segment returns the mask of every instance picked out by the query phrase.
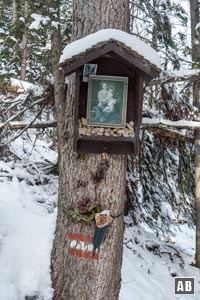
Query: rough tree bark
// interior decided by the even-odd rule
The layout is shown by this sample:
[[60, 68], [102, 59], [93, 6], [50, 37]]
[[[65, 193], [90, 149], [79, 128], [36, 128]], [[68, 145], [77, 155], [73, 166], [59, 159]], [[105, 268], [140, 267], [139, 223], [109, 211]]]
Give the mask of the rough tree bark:
[[[200, 129], [196, 129], [194, 134], [195, 136], [195, 188], [196, 208], [196, 266], [200, 269]], [[200, 68], [200, 29], [196, 30], [196, 26], [200, 21], [200, 9], [198, 0], [190, 0], [191, 23], [192, 50], [193, 68]], [[198, 106], [199, 111], [198, 116], [198, 120], [200, 120], [200, 83], [198, 79], [193, 83], [193, 97], [194, 105]]]
[[17, 0], [12, 0], [13, 13], [12, 16], [12, 23], [14, 26], [17, 20]]
[[[121, 275], [122, 248], [124, 225], [122, 216], [115, 219], [110, 227], [105, 240], [100, 250], [100, 255], [99, 260], [79, 258], [68, 254], [68, 249], [70, 241], [68, 239], [68, 232], [81, 233], [93, 235], [94, 229], [94, 224], [86, 225], [82, 223], [75, 223], [65, 213], [68, 209], [77, 207], [77, 202], [84, 197], [89, 197], [98, 201], [103, 209], [108, 209], [112, 211], [113, 215], [117, 215], [124, 211], [126, 157], [110, 155], [105, 168], [101, 168], [104, 164], [100, 155], [78, 155], [74, 153], [72, 148], [73, 142], [73, 114], [75, 81], [74, 74], [69, 79], [68, 89], [64, 117], [62, 121], [64, 125], [62, 129], [63, 143], [61, 154], [59, 196], [58, 212], [56, 232], [52, 253], [52, 276], [54, 292], [54, 300], [73, 300], [77, 299], [86, 300], [100, 300], [102, 299], [117, 300], [119, 295]], [[74, 40], [103, 28], [115, 28], [128, 31], [129, 27], [128, 0], [74, 0], [73, 7], [74, 11], [73, 18], [73, 24], [72, 39]]]
[[[57, 131], [57, 135], [54, 132], [54, 138], [55, 140], [56, 135], [58, 139], [57, 143], [58, 147], [59, 158], [60, 156], [62, 145], [62, 124], [64, 119], [65, 99], [66, 95], [65, 94], [65, 88], [64, 83], [65, 81], [63, 73], [60, 69], [59, 65], [59, 61], [62, 49], [62, 42], [60, 25], [56, 25], [58, 26], [54, 29], [51, 36], [51, 51], [52, 65], [54, 81], [54, 91], [55, 107], [55, 111], [58, 129], [55, 131]], [[51, 0], [50, 4], [53, 9], [54, 14], [52, 12], [51, 20], [58, 23], [59, 24], [60, 18], [60, 0]]]
[[21, 46], [22, 50], [21, 59], [21, 72], [20, 76], [22, 80], [25, 80], [26, 76], [26, 64], [27, 52], [28, 36], [27, 23], [29, 15], [29, 0], [25, 0], [24, 3], [24, 11], [25, 25], [24, 32], [22, 38]]
[[[154, 22], [152, 36], [152, 46], [157, 52], [158, 48], [158, 31], [157, 24], [155, 22], [154, 20]], [[157, 0], [153, 0], [154, 13], [157, 12], [158, 12], [159, 6], [159, 1]]]

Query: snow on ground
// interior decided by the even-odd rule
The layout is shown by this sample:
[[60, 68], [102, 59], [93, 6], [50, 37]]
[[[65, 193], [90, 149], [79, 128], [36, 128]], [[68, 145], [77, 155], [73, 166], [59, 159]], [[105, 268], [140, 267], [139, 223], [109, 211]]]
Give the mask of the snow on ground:
[[[155, 233], [154, 233], [142, 223], [141, 226], [127, 227], [125, 231], [124, 242], [124, 251], [122, 269], [122, 286], [120, 294], [120, 300], [171, 300], [175, 299], [186, 300], [195, 300], [200, 299], [200, 284], [199, 280], [200, 276], [200, 270], [189, 265], [193, 262], [194, 256], [194, 230], [190, 229], [187, 225], [180, 225], [180, 230], [174, 229], [175, 234], [177, 230], [176, 243], [167, 243], [160, 238], [156, 237]], [[174, 276], [181, 277], [195, 277], [195, 295], [175, 295], [174, 290]]]
[[[50, 271], [50, 256], [55, 227], [56, 215], [56, 211], [55, 206], [57, 198], [57, 188], [58, 178], [52, 175], [47, 175], [39, 168], [38, 161], [41, 157], [41, 151], [43, 159], [45, 159], [45, 153], [44, 149], [40, 147], [42, 142], [38, 141], [39, 147], [36, 146], [33, 153], [34, 159], [27, 161], [23, 160], [15, 163], [11, 162], [6, 163], [0, 160], [0, 271], [0, 300], [24, 300], [25, 296], [38, 295], [41, 299], [50, 300], [52, 297], [52, 293]], [[20, 141], [15, 145], [15, 149], [23, 158], [22, 151], [17, 146]], [[45, 151], [49, 152], [46, 159], [52, 156], [52, 151], [48, 151], [47, 145]]]
[[28, 137], [19, 138], [12, 142], [10, 148], [12, 151], [14, 153], [20, 158], [26, 161], [32, 161], [39, 162], [39, 161], [44, 163], [47, 162], [54, 164], [56, 163], [57, 159], [57, 153], [49, 148], [50, 144], [49, 145], [44, 141], [40, 139], [35, 140], [35, 136], [34, 135], [30, 135], [28, 139]]
[[[24, 300], [25, 296], [38, 295], [38, 300], [51, 300], [53, 291], [51, 286], [50, 265], [50, 256], [54, 234], [56, 217], [56, 206], [58, 179], [55, 175], [47, 175], [42, 167], [42, 160], [45, 167], [47, 162], [53, 164], [56, 160], [56, 153], [52, 151], [44, 141], [37, 140], [34, 150], [28, 140], [20, 138], [12, 144], [11, 149], [22, 161], [8, 162], [0, 161], [0, 278], [0, 300]], [[126, 227], [124, 239], [124, 250], [122, 270], [122, 286], [120, 294], [120, 300], [171, 300], [175, 299], [186, 300], [195, 300], [200, 299], [200, 286], [199, 281], [200, 271], [190, 265], [194, 261], [195, 238], [195, 232], [185, 224], [172, 228], [172, 236], [158, 236], [144, 223], [138, 226], [133, 226], [131, 218], [125, 217]], [[186, 276], [195, 277], [195, 295], [174, 295], [174, 276]]]

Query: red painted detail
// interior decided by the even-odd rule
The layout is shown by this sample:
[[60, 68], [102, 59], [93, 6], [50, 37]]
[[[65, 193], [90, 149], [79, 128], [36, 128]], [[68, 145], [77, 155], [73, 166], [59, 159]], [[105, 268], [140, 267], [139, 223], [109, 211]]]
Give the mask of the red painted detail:
[[75, 255], [79, 257], [82, 257], [83, 252], [80, 250], [75, 250]]
[[72, 236], [73, 241], [74, 240], [78, 240], [79, 234], [77, 233], [73, 233]]
[[74, 255], [74, 252], [75, 254], [74, 248], [68, 248], [68, 252], [70, 255]]
[[98, 260], [99, 256], [98, 253], [94, 253], [93, 258], [93, 259]]
[[72, 233], [68, 233], [68, 237], [69, 239], [73, 239], [73, 234]]
[[99, 255], [100, 254], [96, 253], [92, 256], [92, 253], [87, 251], [83, 252], [82, 250], [72, 248], [68, 248], [68, 252], [69, 254], [74, 256], [74, 255], [80, 258], [89, 259], [93, 259], [97, 260], [99, 259]]
[[86, 242], [85, 241], [86, 236], [84, 234], [80, 234], [79, 236], [79, 240], [82, 242]]
[[85, 242], [90, 244], [92, 243], [93, 237], [89, 235], [80, 234], [76, 233], [73, 233], [69, 232], [68, 235], [68, 239], [73, 240], [78, 240], [82, 242]]
[[83, 252], [83, 257], [86, 259], [90, 258], [91, 252], [85, 251], [87, 252]]
[[88, 236], [85, 236], [85, 241], [90, 244], [91, 242], [92, 244], [92, 237], [90, 235], [86, 235]]

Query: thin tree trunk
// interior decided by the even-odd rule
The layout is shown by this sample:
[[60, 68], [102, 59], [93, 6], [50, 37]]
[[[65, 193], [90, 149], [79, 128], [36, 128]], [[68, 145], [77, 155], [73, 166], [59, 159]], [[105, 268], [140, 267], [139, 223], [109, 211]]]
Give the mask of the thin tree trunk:
[[152, 40], [152, 46], [157, 52], [158, 48], [158, 32], [157, 23], [156, 25], [157, 20], [156, 15], [160, 13], [158, 13], [159, 5], [159, 0], [153, 0], [154, 17], [153, 19], [154, 23], [153, 25]]
[[17, 20], [17, 0], [12, 0], [13, 13], [12, 18], [12, 23], [14, 26]]
[[[196, 266], [200, 269], [200, 129], [196, 129], [194, 134], [195, 136], [195, 188], [196, 208]], [[196, 25], [200, 22], [200, 8], [197, 0], [190, 0], [191, 23], [192, 50], [192, 58], [194, 63], [193, 68], [200, 68], [200, 35], [195, 29]], [[198, 106], [199, 111], [198, 116], [198, 120], [200, 120], [200, 84], [199, 80], [196, 80], [193, 85], [193, 97], [194, 105]]]
[[[57, 135], [58, 139], [57, 142], [59, 157], [60, 159], [60, 154], [62, 146], [62, 123], [64, 119], [64, 114], [66, 97], [65, 92], [65, 79], [62, 71], [59, 66], [59, 61], [62, 49], [62, 47], [61, 30], [59, 24], [58, 27], [54, 29], [54, 30], [51, 37], [51, 51], [52, 65], [54, 81], [54, 91], [55, 107], [55, 111], [58, 129], [55, 129], [56, 132], [54, 132], [54, 139]], [[51, 6], [56, 12], [56, 19], [54, 19], [55, 13], [53, 15], [52, 20], [58, 22], [59, 22], [59, 10], [60, 0], [52, 0], [51, 2]]]
[[29, 14], [29, 0], [25, 0], [24, 3], [24, 10], [25, 26], [23, 35], [22, 40], [22, 47], [21, 64], [21, 72], [20, 76], [22, 80], [25, 80], [26, 76], [26, 65], [27, 53], [28, 35], [27, 27], [27, 22]]
[[[122, 249], [123, 235], [124, 225], [122, 216], [115, 219], [110, 227], [100, 251], [98, 260], [92, 259], [86, 259], [68, 254], [68, 250], [70, 243], [68, 236], [69, 233], [82, 233], [86, 235], [93, 235], [94, 231], [94, 224], [75, 223], [68, 216], [66, 212], [77, 207], [78, 202], [84, 197], [89, 197], [99, 203], [103, 209], [111, 210], [113, 215], [118, 215], [124, 211], [125, 186], [126, 157], [110, 155], [106, 165], [101, 155], [78, 155], [73, 152], [73, 115], [75, 82], [75, 78], [73, 74], [69, 80], [65, 111], [65, 115], [63, 121], [64, 126], [62, 130], [63, 142], [61, 154], [59, 194], [58, 214], [56, 232], [52, 254], [52, 272], [53, 288], [55, 289], [54, 300], [73, 300], [77, 299], [86, 300], [101, 300], [106, 299], [113, 300], [117, 300], [119, 295], [121, 275]], [[103, 28], [117, 28], [127, 31], [129, 27], [128, 8], [128, 0], [101, 0], [97, 1], [87, 0], [75, 0], [73, 6], [74, 11], [72, 39], [74, 40]], [[98, 176], [101, 169], [101, 176]]]

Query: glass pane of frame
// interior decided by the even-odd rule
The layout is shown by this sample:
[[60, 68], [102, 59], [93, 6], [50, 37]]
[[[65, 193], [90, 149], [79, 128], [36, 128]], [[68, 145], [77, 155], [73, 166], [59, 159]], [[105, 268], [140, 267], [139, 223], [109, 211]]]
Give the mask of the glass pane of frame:
[[99, 75], [89, 75], [88, 89], [87, 110], [87, 121], [88, 125], [92, 126], [107, 127], [113, 128], [117, 127], [121, 128], [125, 127], [126, 123], [127, 100], [128, 86], [128, 77], [107, 76]]

